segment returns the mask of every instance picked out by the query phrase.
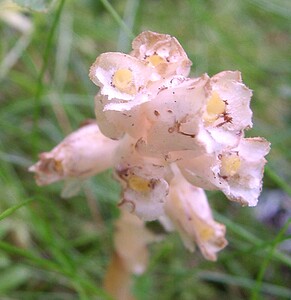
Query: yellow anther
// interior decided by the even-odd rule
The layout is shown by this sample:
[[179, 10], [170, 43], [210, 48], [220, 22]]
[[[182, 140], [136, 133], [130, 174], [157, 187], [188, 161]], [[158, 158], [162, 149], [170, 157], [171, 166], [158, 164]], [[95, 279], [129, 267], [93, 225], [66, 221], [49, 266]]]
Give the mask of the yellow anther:
[[212, 237], [214, 236], [214, 230], [210, 227], [207, 227], [203, 228], [200, 232], [200, 237], [202, 241], [207, 241]]
[[219, 97], [219, 95], [215, 92], [214, 91], [211, 97], [208, 101], [207, 106], [207, 113], [210, 114], [222, 114], [225, 110], [225, 106], [226, 106], [225, 102]]
[[133, 80], [133, 76], [132, 71], [131, 71], [128, 69], [120, 69], [116, 71], [113, 76], [112, 81], [113, 86], [119, 90], [119, 91], [132, 95], [136, 93], [136, 89]]
[[155, 67], [159, 65], [160, 64], [165, 62], [165, 59], [160, 56], [156, 54], [154, 54], [146, 58], [146, 62], [147, 60], [150, 64], [151, 62], [151, 65]]
[[128, 184], [131, 189], [138, 192], [149, 192], [151, 189], [150, 181], [141, 177], [140, 177], [136, 175], [131, 175], [128, 180]]
[[208, 100], [206, 108], [206, 112], [204, 114], [203, 118], [205, 122], [211, 123], [218, 119], [219, 115], [223, 114], [225, 111], [226, 105], [225, 103], [219, 96], [216, 92], [213, 92], [211, 98]]
[[54, 160], [54, 168], [56, 172], [61, 173], [63, 170], [62, 161], [58, 160]]
[[235, 154], [233, 154], [226, 156], [222, 156], [221, 161], [221, 172], [220, 172], [222, 176], [234, 176], [238, 171], [241, 165], [241, 161], [239, 157]]

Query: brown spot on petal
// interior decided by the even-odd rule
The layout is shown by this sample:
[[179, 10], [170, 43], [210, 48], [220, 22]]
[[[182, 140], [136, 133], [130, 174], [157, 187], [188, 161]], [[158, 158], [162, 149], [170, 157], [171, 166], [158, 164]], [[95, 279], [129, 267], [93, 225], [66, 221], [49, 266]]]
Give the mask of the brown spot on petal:
[[155, 117], [156, 115], [157, 117], [161, 115], [160, 114], [157, 110], [154, 110]]
[[175, 130], [175, 128], [174, 127], [170, 127], [169, 129], [168, 127], [168, 131], [169, 133], [173, 133]]

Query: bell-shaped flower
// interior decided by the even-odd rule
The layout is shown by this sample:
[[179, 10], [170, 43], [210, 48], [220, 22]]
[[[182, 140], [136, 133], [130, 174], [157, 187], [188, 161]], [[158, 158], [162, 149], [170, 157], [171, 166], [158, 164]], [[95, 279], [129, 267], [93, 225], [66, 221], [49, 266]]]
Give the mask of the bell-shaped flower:
[[153, 72], [153, 68], [149, 67], [147, 63], [129, 55], [117, 52], [110, 52], [101, 54], [90, 68], [89, 77], [96, 85], [100, 87], [100, 94], [106, 96], [108, 100], [108, 104], [112, 105], [117, 110], [128, 110], [134, 106], [142, 103], [148, 101], [148, 92], [146, 88], [149, 81], [151, 81], [151, 76]]
[[190, 72], [190, 68], [193, 63], [188, 59], [187, 55], [182, 47], [175, 37], [173, 37], [167, 34], [162, 34], [154, 32], [148, 31], [144, 31], [133, 40], [132, 45], [133, 50], [130, 54], [133, 56], [145, 61], [151, 66], [155, 68], [156, 72], [160, 78], [164, 78], [175, 75], [179, 75], [188, 76]]
[[270, 143], [262, 138], [246, 138], [241, 140], [238, 146], [230, 151], [225, 152], [219, 157], [220, 161], [220, 171], [219, 176], [228, 184], [222, 190], [227, 197], [231, 200], [240, 202], [242, 205], [255, 206], [257, 205], [259, 195], [261, 193], [264, 168], [266, 161], [265, 157], [270, 150]]
[[154, 97], [149, 86], [153, 79], [152, 77], [154, 69], [145, 62], [129, 55], [121, 53], [102, 53], [95, 61], [90, 70], [90, 77], [93, 82], [101, 88], [95, 99], [95, 109], [97, 121], [102, 132], [107, 136], [114, 139], [120, 139], [126, 132], [136, 138], [141, 136], [141, 129], [145, 128], [146, 121], [142, 116], [142, 104], [149, 101]]
[[202, 119], [204, 106], [206, 105], [207, 95], [205, 90], [209, 79], [208, 75], [204, 75], [199, 78], [195, 79], [186, 78], [182, 76], [174, 76], [162, 82], [158, 89], [157, 95], [153, 101], [144, 104], [144, 113], [150, 124], [145, 136], [139, 139], [137, 143], [137, 149], [142, 155], [162, 157], [168, 158], [169, 151], [192, 150], [195, 156], [213, 151], [213, 139], [205, 129]]
[[242, 82], [240, 71], [225, 71], [215, 75], [211, 78], [207, 87], [208, 98], [203, 116], [205, 126], [211, 135], [216, 141], [224, 146], [228, 146], [232, 147], [236, 146], [243, 135], [244, 130], [252, 127], [252, 112], [250, 108], [250, 102], [252, 94], [252, 91], [245, 86]]
[[197, 245], [205, 258], [209, 260], [215, 261], [217, 257], [216, 253], [225, 247], [227, 244], [225, 237], [225, 226], [214, 221], [211, 210], [209, 206], [205, 192], [200, 188], [198, 188], [189, 183], [181, 174], [178, 170], [175, 170], [175, 177], [170, 181], [169, 194], [165, 206], [165, 212], [172, 222], [174, 226], [179, 233], [184, 243], [185, 247], [194, 252], [195, 245]]
[[164, 212], [164, 204], [168, 191], [168, 185], [167, 180], [171, 175], [169, 168], [165, 165], [163, 161], [156, 159], [142, 156], [137, 153], [135, 149], [135, 140], [127, 136], [125, 137], [117, 150], [118, 155], [118, 159], [115, 164], [115, 169], [117, 178], [121, 183], [123, 187], [122, 198], [119, 204], [120, 207], [126, 209], [130, 212], [136, 215], [143, 220], [148, 221], [154, 220], [161, 216]]
[[63, 179], [67, 180], [74, 179], [81, 180], [97, 174], [113, 166], [113, 156], [118, 143], [102, 135], [95, 121], [82, 127], [65, 138], [62, 142], [49, 152], [44, 152], [39, 155], [40, 160], [35, 164], [29, 168], [29, 171], [34, 172], [36, 181], [38, 185], [46, 185]]
[[230, 149], [226, 149], [218, 154], [200, 156], [178, 161], [177, 163], [182, 173], [188, 181], [195, 185], [208, 190], [221, 190], [230, 200], [238, 202], [243, 205], [256, 206], [262, 187], [262, 180], [264, 168], [266, 161], [264, 157], [267, 155], [270, 149], [270, 143], [262, 138], [242, 138], [237, 147]]

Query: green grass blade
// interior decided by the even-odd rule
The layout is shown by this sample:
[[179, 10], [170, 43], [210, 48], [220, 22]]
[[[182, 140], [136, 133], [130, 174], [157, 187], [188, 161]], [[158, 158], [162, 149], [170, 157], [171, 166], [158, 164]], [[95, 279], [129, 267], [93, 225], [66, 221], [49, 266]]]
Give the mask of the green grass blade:
[[53, 38], [60, 19], [61, 14], [64, 7], [65, 1], [66, 0], [61, 0], [54, 19], [50, 30], [47, 38], [44, 52], [43, 57], [43, 63], [38, 77], [36, 91], [34, 99], [34, 110], [33, 117], [34, 125], [33, 123], [34, 133], [34, 139], [33, 137], [34, 145], [37, 142], [39, 126], [39, 120], [40, 116], [41, 106], [40, 102], [43, 90], [43, 78], [48, 66], [50, 55], [52, 49], [53, 43]]
[[11, 207], [7, 209], [2, 213], [0, 215], [0, 221], [6, 218], [11, 215], [20, 208], [24, 206], [25, 206], [33, 201], [35, 201], [35, 199], [29, 199], [25, 201]]
[[106, 0], [100, 0], [109, 13], [119, 26], [120, 27], [121, 27], [128, 36], [132, 39], [134, 38], [134, 35], [130, 28], [126, 25], [122, 19], [111, 4]]
[[[261, 265], [261, 267], [258, 274], [255, 286], [253, 287], [251, 299], [256, 300], [260, 299], [259, 294], [260, 291], [265, 291], [265, 290], [262, 285], [263, 285], [263, 278], [269, 264], [272, 257], [275, 253], [276, 247], [280, 242], [283, 236], [291, 223], [291, 219], [289, 219], [286, 223], [284, 227], [280, 230], [274, 241], [274, 242], [267, 255], [263, 261]], [[290, 296], [291, 294], [291, 290], [289, 295]]]

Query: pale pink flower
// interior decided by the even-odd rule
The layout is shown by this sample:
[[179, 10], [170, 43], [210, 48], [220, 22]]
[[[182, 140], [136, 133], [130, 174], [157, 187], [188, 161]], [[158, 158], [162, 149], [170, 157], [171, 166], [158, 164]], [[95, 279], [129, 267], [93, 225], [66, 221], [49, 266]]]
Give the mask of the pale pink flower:
[[116, 177], [121, 183], [123, 187], [122, 197], [119, 206], [136, 215], [143, 220], [148, 221], [157, 219], [164, 211], [164, 204], [168, 191], [168, 185], [167, 180], [172, 177], [170, 170], [162, 160], [141, 156], [135, 149], [135, 140], [127, 136], [122, 141], [117, 151], [118, 155], [115, 164]]
[[[191, 62], [177, 40], [168, 35], [147, 31], [137, 36], [131, 45], [133, 49], [130, 54], [115, 52], [101, 54], [90, 69], [90, 78], [100, 89], [95, 98], [95, 112], [98, 125], [94, 124], [88, 125], [71, 134], [61, 143], [51, 151], [40, 155], [40, 161], [28, 169], [36, 174], [36, 181], [40, 186], [64, 179], [75, 184], [65, 186], [64, 195], [69, 196], [76, 190], [77, 182], [113, 166], [115, 176], [122, 186], [121, 200], [119, 205], [124, 211], [117, 225], [119, 232], [115, 240], [118, 258], [114, 263], [119, 264], [121, 273], [141, 273], [146, 266], [145, 245], [148, 235], [144, 227], [143, 221], [160, 220], [168, 219], [178, 231], [186, 247], [192, 251], [197, 244], [206, 259], [215, 260], [217, 254], [227, 243], [225, 239], [225, 226], [214, 221], [204, 190], [220, 190], [231, 200], [250, 206], [256, 206], [262, 187], [262, 179], [266, 156], [270, 149], [270, 144], [262, 138], [244, 138], [244, 131], [252, 127], [252, 113], [250, 106], [252, 91], [245, 86], [238, 71], [224, 71], [211, 77], [206, 74], [196, 78], [188, 78]], [[137, 243], [131, 253], [123, 242], [126, 238], [130, 244], [133, 238]]]
[[188, 76], [189, 74], [192, 63], [188, 58], [187, 55], [182, 47], [175, 37], [173, 37], [167, 34], [162, 34], [154, 32], [148, 31], [144, 31], [133, 40], [132, 45], [133, 50], [130, 54], [142, 60], [147, 62], [150, 66], [154, 67], [160, 78], [168, 77], [174, 75], [179, 75]]
[[217, 74], [211, 78], [207, 87], [208, 98], [206, 104], [203, 116], [204, 123], [207, 130], [216, 142], [224, 147], [233, 147], [237, 145], [241, 137], [243, 137], [243, 131], [248, 128], [252, 127], [252, 112], [250, 108], [250, 102], [252, 94], [252, 91], [243, 84], [240, 72], [236, 71], [224, 71]]
[[100, 87], [100, 94], [108, 97], [108, 103], [112, 104], [116, 104], [117, 109], [121, 110], [124, 109], [130, 109], [133, 105], [142, 103], [148, 101], [148, 94], [146, 87], [151, 79], [151, 75], [153, 72], [153, 68], [149, 67], [145, 62], [129, 55], [117, 52], [107, 52], [109, 53], [104, 53], [99, 56], [91, 67], [89, 74], [90, 78], [96, 85]]
[[159, 85], [157, 95], [154, 100], [144, 104], [144, 113], [149, 123], [146, 134], [137, 141], [137, 150], [143, 155], [163, 157], [168, 158], [169, 151], [192, 150], [195, 155], [200, 155], [206, 152], [212, 152], [213, 139], [206, 131], [202, 122], [203, 108], [207, 100], [207, 96], [205, 88], [208, 82], [209, 77], [204, 75], [196, 79], [192, 79], [179, 76], [170, 77]]
[[35, 178], [38, 185], [46, 185], [61, 180], [67, 180], [74, 179], [81, 180], [97, 174], [113, 166], [113, 156], [118, 143], [102, 135], [96, 123], [95, 122], [85, 125], [65, 138], [62, 142], [49, 152], [44, 152], [39, 155], [40, 160], [35, 164], [29, 168], [29, 171], [35, 173]]
[[209, 190], [221, 190], [230, 200], [238, 202], [243, 205], [256, 206], [262, 187], [262, 180], [264, 168], [266, 161], [264, 157], [267, 155], [270, 149], [270, 143], [262, 138], [242, 138], [237, 147], [230, 149], [226, 149], [219, 153], [200, 156], [178, 161], [177, 163], [186, 179], [194, 185]]
[[105, 96], [103, 96], [98, 93], [95, 98], [95, 112], [97, 121], [101, 131], [105, 135], [110, 138], [115, 139], [119, 139], [123, 137], [125, 133], [126, 133], [137, 139], [144, 135], [149, 125], [148, 121], [145, 117], [144, 109], [144, 105], [137, 104], [129, 109], [120, 109], [117, 107], [120, 103], [110, 104]]
[[209, 260], [216, 260], [216, 253], [225, 247], [227, 244], [225, 237], [225, 226], [214, 221], [205, 193], [201, 188], [198, 188], [189, 183], [181, 174], [178, 170], [175, 170], [175, 175], [170, 183], [169, 194], [165, 206], [165, 212], [172, 222], [174, 226], [179, 233], [182, 239], [184, 244], [190, 251], [194, 251], [196, 245], [197, 245], [205, 258]]

